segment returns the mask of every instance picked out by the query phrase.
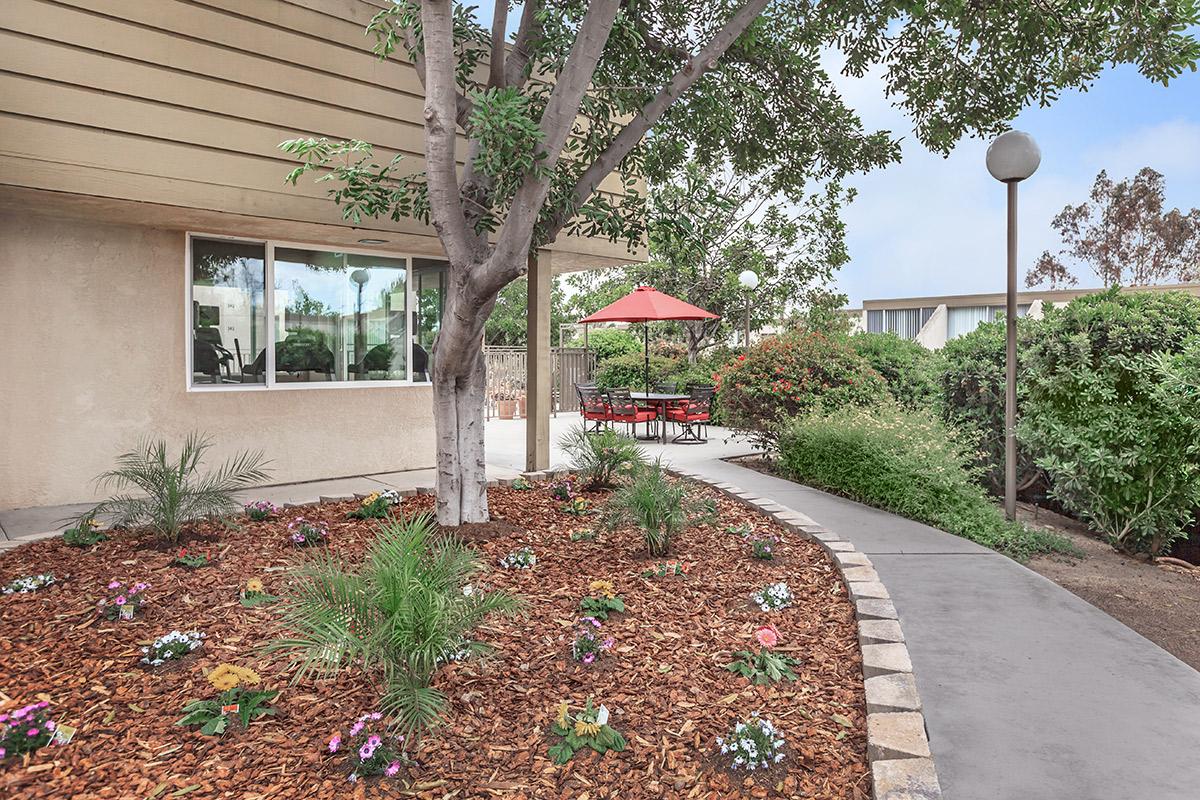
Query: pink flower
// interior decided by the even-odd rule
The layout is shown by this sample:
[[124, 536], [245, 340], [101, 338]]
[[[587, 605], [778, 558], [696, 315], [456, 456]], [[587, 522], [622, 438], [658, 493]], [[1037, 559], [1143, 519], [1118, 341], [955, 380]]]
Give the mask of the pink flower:
[[772, 625], [765, 625], [755, 630], [754, 637], [763, 648], [774, 648], [778, 643], [780, 638], [777, 629]]
[[595, 654], [591, 653], [586, 653], [583, 659], [583, 663], [588, 664], [592, 663], [595, 659]]
[[123, 595], [121, 595], [116, 598], [115, 603], [118, 605], [125, 605], [127, 602], [127, 598]]
[[39, 733], [39, 729], [35, 728], [30, 728], [27, 732], [27, 737], [36, 737]]
[[6, 757], [6, 749], [2, 747], [0, 747], [0, 759], [2, 759]]
[[385, 776], [391, 777], [397, 774], [400, 768], [400, 763], [397, 761], [392, 761], [385, 769]]
[[341, 739], [340, 735], [335, 734], [329, 741], [328, 746], [328, 751], [331, 753], [337, 752], [339, 748], [341, 743]]
[[368, 738], [367, 744], [373, 748], [379, 746], [382, 740], [378, 735], [373, 735]]
[[369, 744], [365, 744], [360, 747], [358, 752], [360, 759], [364, 761], [368, 760], [373, 756], [375, 748]]
[[114, 579], [108, 585], [108, 589], [114, 589], [118, 588], [122, 585], [121, 582]]
[[362, 731], [364, 727], [364, 723], [361, 721], [357, 721], [350, 729], [350, 736], [356, 736]]
[[614, 642], [614, 637], [609, 637], [603, 641], [602, 647], [605, 649], [609, 649], [613, 646]]

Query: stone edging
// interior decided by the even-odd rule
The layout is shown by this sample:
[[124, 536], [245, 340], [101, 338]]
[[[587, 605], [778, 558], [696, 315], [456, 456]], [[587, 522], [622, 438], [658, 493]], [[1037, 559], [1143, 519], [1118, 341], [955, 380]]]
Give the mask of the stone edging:
[[867, 712], [867, 755], [871, 767], [874, 800], [940, 800], [942, 794], [929, 744], [923, 712], [906, 643], [894, 605], [867, 555], [856, 551], [853, 545], [803, 514], [728, 483], [713, 481], [699, 474], [673, 470], [678, 475], [710, 486], [732, 499], [769, 516], [786, 529], [817, 542], [837, 564], [855, 607], [862, 658]]

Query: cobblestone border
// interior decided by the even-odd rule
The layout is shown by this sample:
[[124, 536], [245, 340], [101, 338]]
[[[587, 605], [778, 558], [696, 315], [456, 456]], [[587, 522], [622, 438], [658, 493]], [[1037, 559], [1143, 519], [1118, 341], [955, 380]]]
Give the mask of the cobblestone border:
[[874, 800], [940, 800], [942, 794], [929, 744], [923, 712], [904, 635], [894, 606], [868, 556], [855, 550], [853, 544], [799, 512], [725, 482], [714, 481], [696, 473], [672, 469], [676, 475], [708, 485], [732, 499], [769, 516], [786, 529], [818, 543], [837, 564], [855, 607], [862, 658], [867, 712], [867, 754], [872, 773]]

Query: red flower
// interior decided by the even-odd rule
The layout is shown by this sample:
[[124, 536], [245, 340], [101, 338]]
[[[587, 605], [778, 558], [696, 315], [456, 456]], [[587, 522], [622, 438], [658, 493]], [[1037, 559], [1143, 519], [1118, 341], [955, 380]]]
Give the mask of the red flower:
[[745, 361], [745, 357], [746, 358], [744, 354], [740, 354], [737, 358], [738, 361]]

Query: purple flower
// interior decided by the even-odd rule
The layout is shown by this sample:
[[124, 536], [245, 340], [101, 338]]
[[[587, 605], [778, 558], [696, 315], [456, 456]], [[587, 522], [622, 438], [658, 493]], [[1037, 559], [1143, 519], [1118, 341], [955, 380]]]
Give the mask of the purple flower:
[[379, 746], [382, 740], [378, 735], [371, 735], [368, 739], [367, 744], [374, 748]]
[[595, 653], [586, 653], [583, 659], [583, 663], [588, 664], [592, 663], [595, 659]]
[[122, 586], [121, 582], [114, 579], [108, 585], [108, 589], [114, 589], [118, 588]]
[[609, 637], [603, 642], [602, 647], [605, 649], [609, 649], [613, 646], [614, 642], [613, 637]]
[[364, 761], [368, 760], [373, 756], [375, 748], [369, 744], [365, 744], [360, 747], [358, 752], [360, 759]]
[[385, 776], [391, 777], [397, 774], [400, 768], [400, 763], [397, 761], [393, 761], [386, 767], [385, 772]]
[[40, 731], [36, 728], [30, 728], [27, 732], [27, 737], [34, 737], [38, 735]]
[[341, 742], [341, 737], [335, 734], [329, 741], [328, 746], [328, 750], [330, 753], [337, 752], [340, 746]]
[[0, 759], [2, 759], [6, 757], [6, 749], [2, 747], [0, 747]]
[[127, 598], [123, 595], [121, 595], [116, 598], [115, 603], [118, 605], [125, 605], [127, 602]]
[[378, 721], [382, 718], [382, 714], [378, 712], [374, 712], [368, 715], [369, 719]]
[[350, 736], [356, 736], [362, 731], [364, 727], [364, 723], [361, 721], [357, 721], [350, 729]]

